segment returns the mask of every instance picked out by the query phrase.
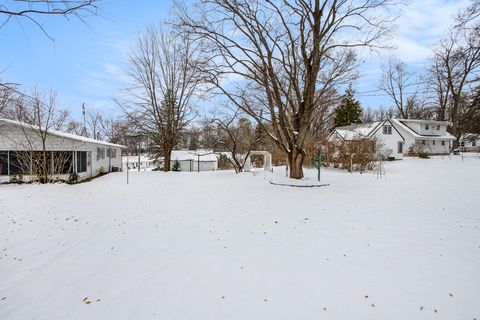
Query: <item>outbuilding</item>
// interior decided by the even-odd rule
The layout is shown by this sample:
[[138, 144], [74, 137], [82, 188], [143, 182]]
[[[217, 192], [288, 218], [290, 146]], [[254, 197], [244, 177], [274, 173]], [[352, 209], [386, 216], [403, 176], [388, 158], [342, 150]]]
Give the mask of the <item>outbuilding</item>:
[[218, 159], [216, 154], [211, 151], [207, 150], [173, 150], [171, 154], [171, 168], [175, 167], [175, 163], [178, 163], [180, 171], [184, 172], [199, 171], [214, 171], [218, 170]]
[[0, 119], [0, 183], [10, 181], [15, 177], [20, 177], [25, 181], [36, 179], [38, 175], [38, 166], [45, 166], [49, 172], [49, 176], [66, 180], [73, 174], [80, 180], [90, 178], [102, 173], [122, 170], [121, 152], [124, 146], [50, 129], [47, 130], [37, 126], [7, 119]]
[[462, 151], [471, 152], [480, 152], [480, 134], [476, 133], [466, 133], [464, 134], [463, 134], [460, 140], [460, 146]]

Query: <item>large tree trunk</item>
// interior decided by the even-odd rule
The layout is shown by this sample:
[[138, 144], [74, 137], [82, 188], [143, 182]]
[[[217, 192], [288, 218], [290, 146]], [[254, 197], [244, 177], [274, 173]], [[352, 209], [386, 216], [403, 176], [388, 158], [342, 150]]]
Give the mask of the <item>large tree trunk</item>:
[[292, 152], [288, 153], [287, 158], [288, 163], [287, 164], [290, 170], [289, 175], [290, 178], [295, 179], [301, 179], [304, 177], [303, 172], [303, 168], [304, 154], [299, 150], [293, 150]]
[[165, 150], [164, 157], [164, 166], [163, 171], [167, 172], [171, 170], [171, 154], [172, 150], [171, 148], [167, 148], [169, 149]]

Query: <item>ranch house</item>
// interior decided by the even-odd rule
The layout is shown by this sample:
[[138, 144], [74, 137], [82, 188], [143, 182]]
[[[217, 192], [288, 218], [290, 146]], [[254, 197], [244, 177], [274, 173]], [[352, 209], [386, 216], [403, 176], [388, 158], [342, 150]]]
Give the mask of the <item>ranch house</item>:
[[76, 174], [78, 181], [93, 177], [99, 174], [114, 171], [120, 171], [122, 167], [121, 153], [124, 146], [49, 129], [45, 130], [39, 127], [16, 121], [5, 119], [0, 119], [0, 183], [9, 181], [14, 177], [21, 177], [26, 181], [38, 178], [36, 168], [44, 166], [46, 160], [51, 177], [67, 180], [71, 174]]

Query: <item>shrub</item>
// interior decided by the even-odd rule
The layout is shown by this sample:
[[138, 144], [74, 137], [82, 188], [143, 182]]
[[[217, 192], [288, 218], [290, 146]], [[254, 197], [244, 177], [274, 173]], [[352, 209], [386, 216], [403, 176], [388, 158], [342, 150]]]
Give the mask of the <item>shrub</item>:
[[66, 182], [69, 184], [74, 184], [78, 182], [78, 175], [75, 173], [71, 173], [68, 178]]
[[429, 156], [428, 150], [426, 146], [419, 142], [417, 142], [409, 148], [409, 150], [408, 155], [413, 156], [415, 156], [423, 159], [427, 159], [431, 158]]
[[172, 167], [172, 171], [179, 172], [177, 171], [181, 171], [181, 169], [180, 164], [178, 160], [175, 160], [175, 161]]
[[430, 158], [428, 152], [424, 151], [419, 151], [417, 154], [419, 158], [425, 159], [429, 159]]
[[324, 155], [324, 166], [334, 166], [332, 167], [362, 172], [366, 170], [372, 170], [376, 161], [378, 160], [378, 156], [376, 152], [379, 147], [375, 141], [371, 140], [362, 140], [345, 141], [328, 141], [323, 143], [321, 147], [322, 154]]

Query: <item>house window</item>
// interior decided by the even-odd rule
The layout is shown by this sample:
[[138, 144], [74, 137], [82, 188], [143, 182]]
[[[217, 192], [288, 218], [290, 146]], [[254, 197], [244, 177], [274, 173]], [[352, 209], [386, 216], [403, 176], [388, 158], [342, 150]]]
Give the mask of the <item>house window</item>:
[[386, 126], [383, 126], [383, 134], [386, 134], [391, 135], [392, 133], [392, 127], [388, 125], [384, 125]]
[[403, 153], [403, 142], [398, 142], [398, 153]]
[[461, 142], [460, 145], [462, 147], [466, 146], [465, 145], [465, 142]]
[[77, 151], [77, 173], [87, 172], [87, 153], [84, 151]]
[[97, 161], [101, 159], [105, 159], [105, 148], [103, 148], [97, 147]]
[[440, 125], [437, 125], [437, 130], [440, 130]]
[[442, 146], [445, 146], [445, 141], [442, 141], [441, 145], [442, 143]]
[[[32, 157], [31, 153], [27, 151], [9, 151], [9, 174], [11, 175], [24, 174], [22, 175], [30, 174], [31, 169]], [[46, 152], [47, 164], [50, 160], [50, 152]]]
[[117, 152], [115, 151], [118, 151], [114, 148], [113, 150], [112, 148], [110, 152], [111, 158], [116, 158], [116, 156]]
[[427, 123], [425, 126], [425, 130], [429, 130], [429, 125]]
[[433, 139], [432, 144], [435, 145], [436, 143], [435, 139], [434, 141]]
[[426, 144], [426, 140], [422, 140], [422, 144], [425, 145]]
[[112, 149], [108, 148], [106, 150], [106, 155], [109, 159], [111, 156], [111, 151], [110, 150]]
[[472, 141], [472, 147], [476, 147], [476, 141]]
[[53, 154], [53, 172], [56, 174], [66, 174], [71, 173], [72, 167], [72, 156], [73, 156], [72, 152], [64, 151], [54, 151]]
[[0, 151], [0, 175], [8, 175], [8, 152], [6, 151]]

